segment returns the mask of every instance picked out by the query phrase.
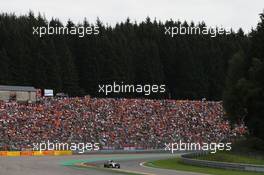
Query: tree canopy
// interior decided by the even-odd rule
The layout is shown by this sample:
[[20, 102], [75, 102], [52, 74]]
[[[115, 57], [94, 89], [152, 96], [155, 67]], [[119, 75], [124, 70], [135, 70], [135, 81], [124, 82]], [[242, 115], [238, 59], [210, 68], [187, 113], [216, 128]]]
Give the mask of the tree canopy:
[[[215, 100], [221, 100], [225, 82], [228, 62], [235, 52], [244, 46], [244, 41], [248, 37], [242, 32], [233, 32], [229, 35], [217, 35], [214, 39], [208, 35], [179, 35], [173, 38], [164, 34], [164, 26], [196, 26], [201, 28], [207, 25], [203, 22], [198, 24], [169, 20], [163, 23], [149, 18], [140, 23], [132, 22], [128, 19], [124, 22], [119, 23], [114, 26], [109, 26], [105, 25], [98, 19], [97, 24], [91, 24], [85, 20], [80, 24], [75, 24], [70, 20], [65, 26], [69, 27], [78, 26], [99, 26], [100, 34], [86, 36], [81, 38], [76, 35], [48, 35], [40, 37], [32, 34], [32, 28], [38, 26], [64, 26], [58, 19], [53, 19], [48, 21], [41, 15], [36, 16], [31, 12], [27, 15], [21, 16], [17, 16], [13, 14], [0, 14], [0, 84], [19, 85], [31, 85], [37, 88], [51, 88], [58, 92], [65, 92], [73, 96], [79, 96], [88, 94], [92, 96], [104, 96], [98, 93], [98, 83], [105, 84], [114, 82], [122, 82], [126, 84], [166, 84], [166, 94], [152, 94], [146, 98], [200, 99], [205, 98]], [[144, 94], [110, 94], [110, 96], [127, 97], [144, 97]]]
[[248, 47], [241, 50], [237, 52], [229, 62], [229, 69], [227, 74], [226, 83], [226, 87], [224, 91], [224, 106], [229, 116], [232, 121], [236, 121], [240, 120], [245, 122], [249, 129], [251, 135], [253, 135], [264, 140], [264, 85], [264, 19], [264, 12], [260, 16], [260, 21], [257, 26], [257, 28], [252, 31], [248, 39]]

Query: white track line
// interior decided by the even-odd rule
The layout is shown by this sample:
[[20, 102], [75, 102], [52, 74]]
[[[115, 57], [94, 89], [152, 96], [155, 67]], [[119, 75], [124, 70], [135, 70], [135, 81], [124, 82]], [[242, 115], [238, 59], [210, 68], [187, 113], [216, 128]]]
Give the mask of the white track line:
[[[118, 171], [126, 173], [130, 173], [144, 175], [157, 175], [155, 174], [147, 173], [136, 171], [127, 170], [123, 169], [112, 169], [110, 170]], [[84, 163], [78, 163], [80, 164], [75, 164], [75, 165], [83, 167], [94, 167], [92, 166], [87, 165]]]

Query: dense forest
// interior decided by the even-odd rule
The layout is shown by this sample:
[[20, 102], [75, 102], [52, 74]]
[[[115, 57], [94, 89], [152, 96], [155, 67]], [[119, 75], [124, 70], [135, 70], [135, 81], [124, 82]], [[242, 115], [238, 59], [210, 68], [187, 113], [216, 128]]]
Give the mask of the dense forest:
[[[255, 29], [249, 34], [247, 44], [248, 46], [243, 49], [237, 51], [229, 61], [227, 74], [226, 79], [226, 84], [223, 95], [224, 105], [225, 109], [228, 113], [229, 119], [236, 121], [240, 120], [245, 122], [247, 125], [251, 134], [255, 136], [264, 140], [264, 12], [260, 16], [260, 21]], [[263, 145], [257, 144], [258, 147], [263, 150]]]
[[[99, 27], [100, 35], [89, 35], [82, 37], [75, 35], [49, 35], [41, 37], [32, 34], [32, 28], [38, 26], [64, 26], [58, 19], [47, 20], [41, 15], [35, 16], [31, 11], [28, 15], [18, 16], [11, 14], [0, 14], [0, 84], [15, 85], [29, 85], [39, 88], [51, 88], [58, 92], [65, 92], [72, 96], [88, 95], [99, 97], [104, 95], [98, 93], [98, 84], [111, 84], [115, 81], [127, 84], [166, 84], [166, 94], [152, 94], [146, 98], [198, 99], [205, 98], [212, 100], [223, 100], [227, 116], [234, 121], [245, 121], [251, 134], [264, 139], [264, 124], [263, 120], [264, 110], [264, 14], [260, 14], [260, 21], [250, 33], [244, 34], [243, 30], [233, 31], [229, 34], [219, 35], [212, 37], [208, 35], [179, 35], [175, 37], [171, 37], [164, 34], [164, 26], [194, 26], [202, 28], [207, 25], [203, 22], [196, 24], [192, 22], [167, 20], [165, 23], [147, 18], [142, 23], [132, 22], [128, 19], [124, 22], [119, 23], [114, 26], [105, 25], [98, 19], [96, 24], [90, 24], [86, 19], [80, 24], [75, 24], [69, 20], [65, 27], [82, 26], [87, 27], [95, 25]], [[142, 94], [110, 94], [109, 97], [146, 97]]]
[[[91, 24], [85, 19], [82, 24], [75, 24], [69, 20], [65, 27], [78, 26], [90, 26], [95, 25], [99, 27], [100, 35], [88, 35], [82, 38], [77, 35], [48, 35], [40, 37], [32, 34], [33, 30], [32, 28], [38, 26], [64, 26], [58, 19], [54, 19], [47, 21], [42, 15], [35, 15], [31, 12], [27, 15], [21, 16], [17, 16], [13, 14], [0, 14], [0, 84], [17, 85], [29, 85], [38, 88], [49, 88], [53, 89], [57, 92], [65, 92], [72, 96], [79, 96], [83, 95], [100, 96], [105, 94], [98, 94], [98, 84], [104, 84], [118, 82], [125, 84], [166, 84], [166, 93], [152, 94], [146, 98], [200, 99], [205, 98], [219, 101], [222, 97], [228, 66], [228, 62], [237, 51], [247, 49], [248, 38], [241, 29], [237, 32], [232, 31], [230, 35], [225, 34], [214, 37], [210, 37], [210, 35], [179, 35], [173, 38], [164, 34], [164, 26], [197, 26], [201, 28], [207, 25], [203, 22], [198, 24], [170, 20], [163, 23], [159, 21], [148, 19], [140, 23], [132, 22], [128, 19], [124, 22], [119, 23], [114, 26], [103, 25], [98, 18], [96, 24]], [[108, 96], [125, 97], [144, 97], [143, 94], [130, 93], [132, 94], [111, 94]]]

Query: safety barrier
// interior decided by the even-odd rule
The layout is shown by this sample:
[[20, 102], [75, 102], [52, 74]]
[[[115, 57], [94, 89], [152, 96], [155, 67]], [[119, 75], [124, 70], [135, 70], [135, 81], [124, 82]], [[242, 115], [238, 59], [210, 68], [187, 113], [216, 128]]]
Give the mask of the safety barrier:
[[33, 151], [33, 156], [44, 156], [43, 151]]
[[0, 156], [7, 156], [7, 151], [0, 151]]
[[12, 157], [20, 156], [20, 151], [8, 151], [7, 154], [7, 156]]
[[46, 156], [51, 156], [55, 155], [55, 151], [42, 151], [42, 154]]
[[259, 172], [264, 172], [264, 166], [262, 165], [245, 164], [239, 163], [231, 163], [225, 162], [211, 161], [195, 159], [194, 157], [200, 156], [202, 154], [207, 154], [203, 152], [197, 152], [199, 153], [194, 153], [182, 155], [181, 158], [182, 161], [187, 164], [199, 166], [203, 166], [217, 168], [227, 169], [244, 171]]
[[21, 153], [20, 151], [20, 156], [33, 156], [33, 151], [22, 151]]
[[54, 155], [57, 156], [70, 155], [72, 155], [72, 151], [56, 151], [55, 150]]
[[72, 151], [0, 151], [0, 156], [10, 157], [27, 156], [61, 156], [72, 155]]

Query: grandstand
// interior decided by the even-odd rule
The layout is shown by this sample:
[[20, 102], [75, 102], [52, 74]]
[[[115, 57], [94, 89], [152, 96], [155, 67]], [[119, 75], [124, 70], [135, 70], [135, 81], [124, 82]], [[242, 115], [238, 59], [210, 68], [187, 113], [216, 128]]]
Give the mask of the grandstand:
[[125, 149], [129, 147], [145, 149], [163, 148], [165, 142], [174, 142], [180, 140], [187, 142], [208, 142], [206, 143], [225, 141], [229, 141], [233, 138], [243, 134], [247, 131], [243, 124], [238, 125], [232, 129], [228, 121], [224, 120], [222, 102], [206, 101], [155, 100], [141, 99], [123, 99], [101, 98], [42, 98], [38, 104], [19, 104], [15, 102], [11, 103], [0, 102], [0, 134], [1, 142], [0, 149], [5, 150], [21, 150], [27, 148], [32, 148], [32, 143], [39, 143], [43, 141], [62, 142], [95, 142], [100, 143], [100, 148]]

